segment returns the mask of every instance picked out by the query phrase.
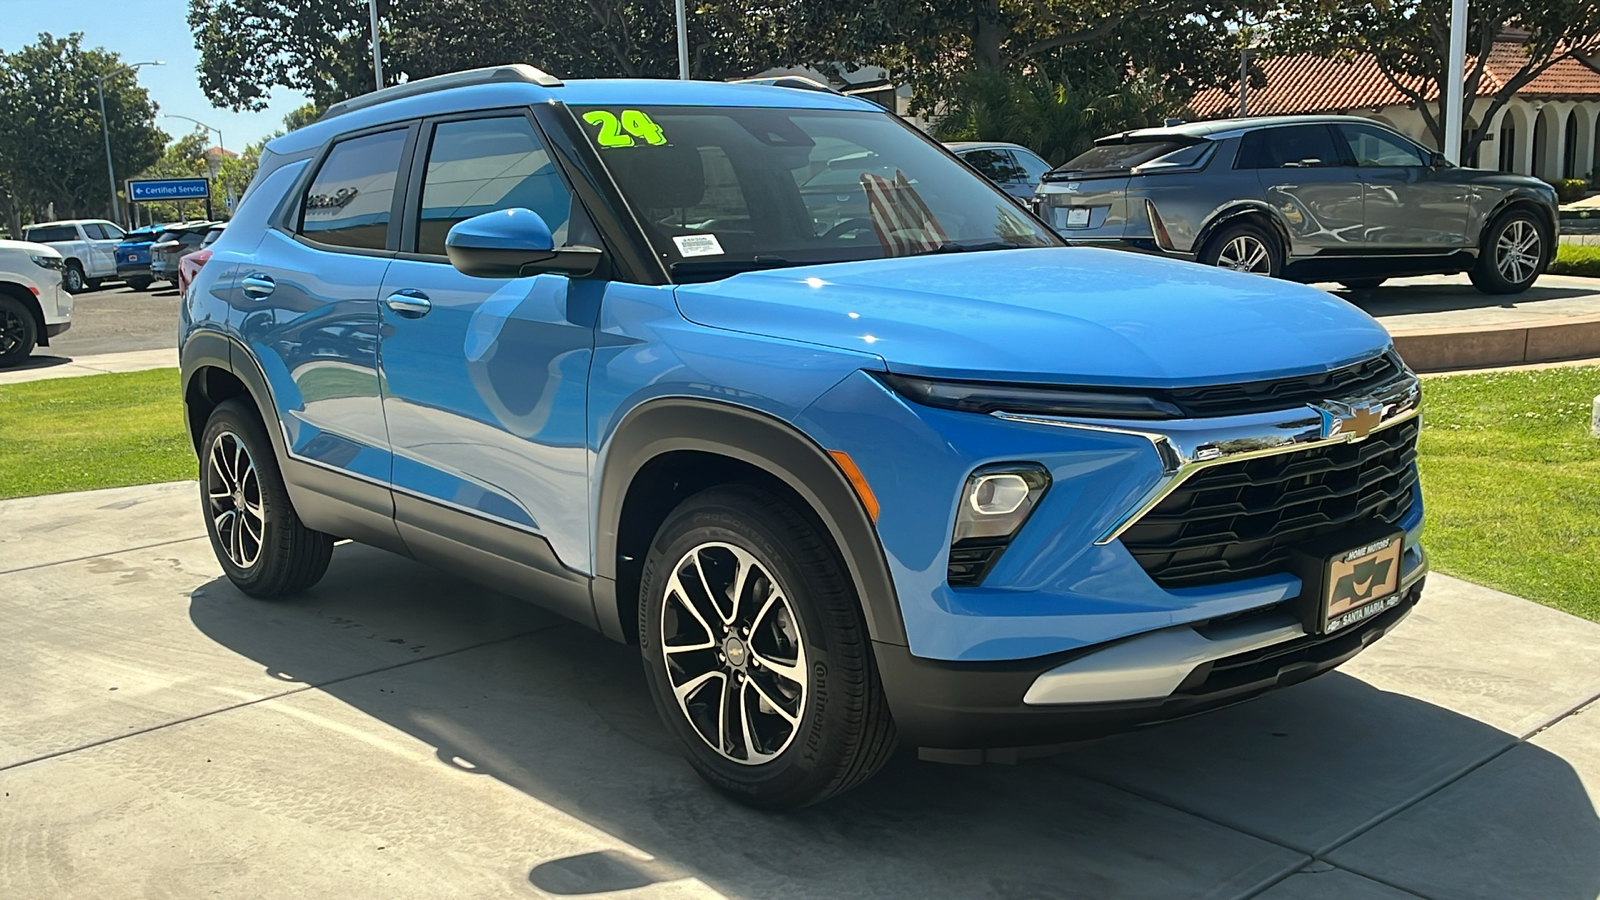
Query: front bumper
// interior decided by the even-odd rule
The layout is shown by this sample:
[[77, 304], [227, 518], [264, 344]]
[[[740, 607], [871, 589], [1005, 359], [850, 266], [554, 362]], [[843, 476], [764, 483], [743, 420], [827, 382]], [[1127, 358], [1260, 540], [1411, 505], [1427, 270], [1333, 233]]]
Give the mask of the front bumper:
[[[1281, 609], [1268, 609], [1218, 623], [1212, 634], [1227, 653], [1211, 658], [1195, 654], [1192, 642], [1172, 641], [1167, 646], [1188, 648], [1164, 659], [1146, 658], [1133, 666], [1139, 643], [1163, 642], [1165, 634], [1208, 631], [1204, 624], [1142, 635], [1110, 646], [1014, 662], [958, 663], [920, 659], [898, 645], [873, 644], [878, 666], [901, 739], [928, 760], [959, 763], [1006, 762], [1059, 749], [1063, 745], [1222, 708], [1333, 670], [1393, 629], [1418, 604], [1424, 587], [1426, 564], [1421, 558], [1409, 573], [1396, 606], [1359, 624], [1330, 635], [1307, 635]], [[1112, 677], [1086, 677], [1077, 686], [1091, 689], [1111, 685], [1122, 691], [1135, 683], [1150, 686], [1170, 681], [1156, 696], [1094, 702], [1030, 703], [1030, 695], [1060, 676], [1074, 671]], [[1252, 644], [1241, 639], [1252, 632], [1262, 639]], [[1096, 663], [1108, 657], [1114, 660], [1108, 667]]]

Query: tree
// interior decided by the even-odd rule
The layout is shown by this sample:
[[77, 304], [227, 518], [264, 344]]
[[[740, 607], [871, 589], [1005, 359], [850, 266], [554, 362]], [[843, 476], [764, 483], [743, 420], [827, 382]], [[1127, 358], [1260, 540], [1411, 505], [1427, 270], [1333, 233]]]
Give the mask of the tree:
[[[488, 0], [381, 0], [386, 84], [470, 68], [526, 61], [561, 77], [669, 77], [677, 72], [673, 0], [585, 0], [579, 3], [514, 4]], [[305, 91], [320, 108], [373, 89], [368, 10], [366, 0], [190, 0], [189, 19], [201, 57], [201, 86], [218, 104], [238, 109], [261, 109], [275, 86]], [[691, 75], [701, 78], [722, 78], [749, 74], [792, 61], [787, 36], [792, 33], [790, 4], [760, 5], [726, 0], [701, 0], [693, 8], [690, 24]]]
[[[1468, 62], [1462, 86], [1448, 85], [1450, 4], [1431, 0], [1327, 0], [1292, 8], [1274, 26], [1271, 47], [1278, 52], [1313, 52], [1334, 55], [1365, 52], [1371, 54], [1387, 81], [1416, 105], [1438, 147], [1443, 148], [1445, 132], [1443, 109], [1447, 92], [1454, 86], [1463, 91], [1465, 113], [1486, 124], [1520, 90], [1561, 59], [1600, 53], [1600, 0], [1544, 0], [1530, 5], [1523, 0], [1474, 0], [1468, 6], [1467, 39]], [[1484, 82], [1489, 54], [1499, 36], [1521, 36], [1519, 66], [1479, 111], [1478, 91]], [[1463, 141], [1463, 158], [1470, 158], [1488, 132], [1478, 128]]]
[[1038, 73], [974, 71], [966, 73], [960, 80], [948, 106], [933, 130], [940, 139], [1009, 141], [1032, 148], [1054, 166], [1062, 164], [1089, 147], [1096, 137], [1128, 129], [1155, 125], [1181, 104], [1181, 99], [1165, 92], [1155, 78], [1145, 77], [1121, 81], [1109, 75], [1081, 85], [1049, 78]]
[[[208, 176], [206, 152], [210, 146], [209, 131], [198, 127], [194, 131], [177, 139], [167, 146], [158, 161], [138, 174], [138, 178], [204, 178]], [[172, 222], [185, 218], [185, 213], [194, 213], [197, 201], [160, 201], [142, 203], [143, 218], [155, 222]]]
[[9, 196], [8, 217], [14, 234], [24, 213], [37, 221], [52, 203], [58, 216], [110, 215], [110, 188], [107, 178], [105, 148], [95, 76], [103, 76], [106, 114], [114, 164], [119, 180], [146, 168], [159, 157], [166, 137], [154, 124], [156, 107], [117, 55], [101, 49], [83, 49], [81, 33], [58, 39], [44, 32], [36, 43], [12, 53], [0, 53], [0, 185]]

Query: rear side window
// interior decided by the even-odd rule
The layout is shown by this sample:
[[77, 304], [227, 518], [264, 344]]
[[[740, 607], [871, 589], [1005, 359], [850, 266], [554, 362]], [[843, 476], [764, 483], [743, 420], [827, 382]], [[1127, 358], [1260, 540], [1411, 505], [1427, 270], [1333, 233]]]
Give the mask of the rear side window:
[[331, 246], [378, 250], [385, 249], [399, 167], [407, 133], [403, 128], [349, 139], [335, 144], [316, 174], [302, 199], [300, 233], [309, 239]]
[[1242, 137], [1236, 168], [1270, 169], [1337, 166], [1342, 164], [1343, 157], [1334, 143], [1330, 128], [1322, 123], [1265, 129], [1248, 133]]
[[1057, 168], [1055, 172], [1094, 171], [1107, 171], [1126, 170], [1161, 157], [1187, 146], [1187, 142], [1180, 142], [1168, 140], [1124, 143], [1111, 143], [1095, 146]]
[[42, 243], [73, 241], [78, 239], [76, 229], [72, 226], [31, 227], [25, 230], [24, 239], [29, 242]]
[[82, 227], [87, 237], [92, 240], [101, 240], [108, 239], [109, 236], [104, 228], [97, 223], [85, 223]]
[[556, 247], [566, 243], [573, 206], [572, 196], [558, 175], [552, 159], [529, 121], [520, 115], [441, 123], [435, 127], [424, 177], [416, 252], [444, 256], [446, 234], [457, 222], [481, 214], [509, 208], [525, 208], [539, 214], [550, 228]]

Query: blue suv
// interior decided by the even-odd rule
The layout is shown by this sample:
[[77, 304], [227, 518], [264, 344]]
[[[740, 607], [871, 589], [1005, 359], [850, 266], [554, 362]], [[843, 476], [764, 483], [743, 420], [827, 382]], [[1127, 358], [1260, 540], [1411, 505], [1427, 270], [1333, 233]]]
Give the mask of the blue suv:
[[639, 650], [658, 711], [696, 770], [716, 787], [750, 804], [780, 809], [818, 801], [866, 780], [900, 746], [943, 762], [1007, 760], [1076, 740], [1223, 706], [1330, 670], [1391, 629], [1419, 600], [1426, 566], [1416, 463], [1420, 387], [1379, 325], [1347, 303], [1307, 287], [1118, 251], [1067, 247], [1017, 202], [904, 122], [863, 100], [780, 87], [636, 80], [561, 81], [528, 66], [509, 66], [424, 79], [336, 105], [317, 123], [272, 141], [235, 217], [181, 303], [184, 398], [211, 540], [226, 575], [245, 593], [266, 599], [308, 590], [323, 574], [339, 538], [386, 548], [533, 601]]

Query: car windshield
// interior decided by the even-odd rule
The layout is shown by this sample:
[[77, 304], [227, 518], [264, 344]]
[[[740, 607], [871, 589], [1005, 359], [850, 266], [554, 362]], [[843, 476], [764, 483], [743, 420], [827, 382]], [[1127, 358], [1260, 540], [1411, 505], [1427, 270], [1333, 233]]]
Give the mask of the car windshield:
[[156, 239], [157, 232], [150, 229], [138, 229], [125, 234], [123, 240], [126, 243], [133, 243], [150, 242]]
[[1190, 142], [1181, 142], [1170, 140], [1153, 140], [1099, 144], [1053, 170], [1051, 174], [1059, 174], [1102, 171], [1121, 171], [1145, 164], [1188, 146]]
[[1002, 193], [937, 148], [882, 112], [804, 109], [668, 107], [578, 107], [575, 112], [657, 251], [678, 281], [705, 280], [755, 268], [936, 253], [1059, 245], [1059, 241]]

